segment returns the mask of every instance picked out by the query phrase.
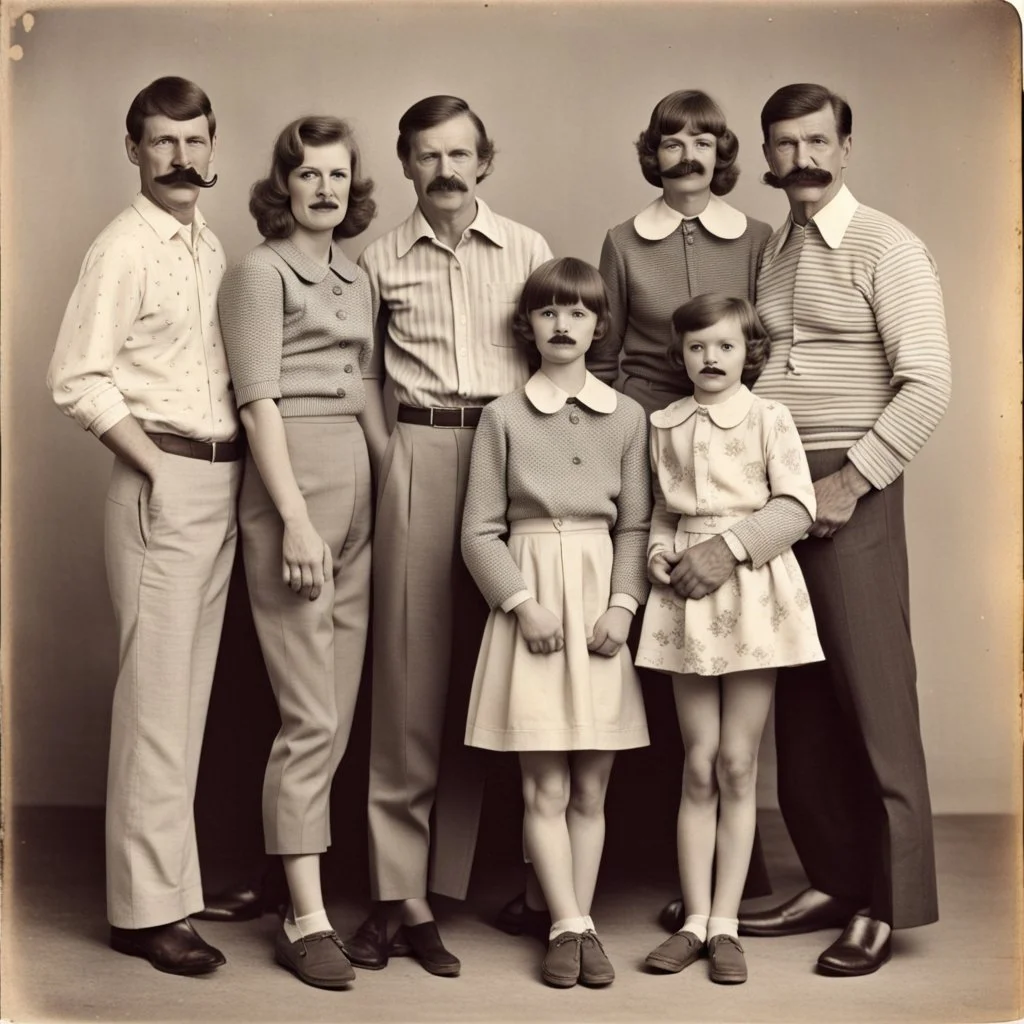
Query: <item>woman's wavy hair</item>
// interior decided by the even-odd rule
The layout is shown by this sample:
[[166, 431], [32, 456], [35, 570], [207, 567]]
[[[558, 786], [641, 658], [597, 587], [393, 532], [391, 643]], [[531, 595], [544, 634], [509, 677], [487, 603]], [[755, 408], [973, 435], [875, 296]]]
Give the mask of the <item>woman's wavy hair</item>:
[[641, 169], [645, 179], [655, 187], [661, 188], [663, 183], [658, 164], [657, 153], [663, 136], [675, 134], [685, 129], [695, 133], [710, 133], [716, 137], [716, 162], [710, 186], [711, 193], [720, 196], [728, 194], [736, 184], [740, 173], [735, 164], [739, 147], [738, 138], [728, 129], [723, 111], [706, 93], [698, 90], [680, 90], [665, 96], [653, 109], [648, 127], [641, 132], [635, 144]]
[[291, 210], [291, 199], [288, 187], [288, 177], [291, 171], [302, 165], [306, 146], [323, 146], [341, 141], [349, 151], [351, 159], [351, 182], [345, 218], [333, 229], [333, 239], [354, 237], [364, 231], [378, 211], [372, 196], [374, 185], [372, 179], [361, 177], [361, 158], [358, 145], [350, 125], [340, 118], [323, 115], [301, 117], [288, 124], [280, 133], [274, 147], [270, 172], [267, 177], [256, 182], [251, 188], [249, 209], [256, 221], [260, 234], [267, 239], [287, 238], [295, 230], [296, 222]]
[[593, 340], [597, 341], [605, 335], [611, 323], [606, 291], [599, 271], [589, 263], [574, 257], [550, 259], [535, 269], [526, 280], [513, 317], [512, 330], [517, 344], [526, 357], [531, 370], [539, 369], [541, 359], [529, 321], [529, 313], [552, 304], [572, 305], [578, 302], [597, 316]]
[[677, 308], [672, 315], [673, 339], [667, 348], [668, 363], [687, 380], [684, 358], [685, 337], [689, 333], [708, 328], [728, 317], [735, 318], [745, 339], [746, 355], [740, 382], [750, 387], [757, 381], [771, 352], [771, 339], [749, 299], [713, 293], [706, 293], [697, 296]]

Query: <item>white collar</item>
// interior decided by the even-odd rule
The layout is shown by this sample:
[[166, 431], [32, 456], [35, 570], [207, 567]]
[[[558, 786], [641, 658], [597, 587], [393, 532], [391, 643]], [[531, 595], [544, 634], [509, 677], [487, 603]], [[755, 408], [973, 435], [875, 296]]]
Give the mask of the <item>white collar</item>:
[[656, 199], [637, 214], [633, 221], [634, 228], [640, 236], [648, 240], [660, 240], [673, 233], [683, 220], [697, 220], [712, 234], [720, 238], [729, 240], [741, 237], [746, 230], [747, 216], [716, 196], [711, 195], [705, 209], [694, 218], [687, 218], [669, 206], [663, 196]]
[[[436, 239], [436, 234], [428, 222], [419, 205], [417, 205], [411, 215], [396, 230], [397, 256], [403, 258], [421, 238]], [[466, 230], [477, 232], [499, 247], [506, 246], [506, 235], [495, 214], [481, 198], [476, 196], [476, 213], [474, 219]]]
[[[556, 384], [539, 369], [527, 382], [524, 390], [529, 402], [540, 412], [549, 415], [561, 410], [571, 396]], [[614, 390], [587, 371], [584, 385], [574, 398], [595, 412], [607, 414], [615, 411], [617, 404], [617, 395]]]
[[722, 403], [707, 405], [700, 404], [693, 396], [688, 396], [673, 403], [667, 407], [651, 414], [650, 421], [653, 426], [668, 429], [680, 425], [700, 410], [705, 410], [710, 419], [718, 426], [724, 429], [729, 429], [739, 425], [746, 417], [753, 403], [755, 395], [742, 383], [737, 392]]
[[[832, 249], [839, 249], [859, 204], [846, 185], [844, 183], [830, 202], [810, 219], [808, 223], [814, 223], [825, 242]], [[773, 255], [777, 255], [787, 238], [793, 222], [791, 213], [783, 226]]]

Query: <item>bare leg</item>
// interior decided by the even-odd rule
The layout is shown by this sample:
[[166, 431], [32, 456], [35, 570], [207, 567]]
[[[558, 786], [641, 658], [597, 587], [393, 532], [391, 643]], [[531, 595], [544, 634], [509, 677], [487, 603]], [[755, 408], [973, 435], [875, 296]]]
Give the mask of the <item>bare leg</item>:
[[714, 862], [718, 807], [718, 787], [714, 768], [719, 749], [720, 703], [719, 681], [717, 677], [704, 677], [692, 674], [673, 674], [672, 678], [679, 725], [685, 753], [682, 780], [682, 791], [677, 824], [677, 849], [682, 895], [686, 915], [710, 915], [712, 900], [712, 875]]
[[715, 889], [711, 912], [713, 918], [735, 919], [737, 915], [753, 844], [756, 819], [756, 784], [758, 748], [771, 703], [775, 677], [774, 668], [726, 674], [721, 681], [721, 738], [715, 767], [718, 784], [720, 809], [717, 833]]
[[524, 818], [524, 839], [553, 921], [582, 916], [575, 894], [573, 872], [573, 854], [566, 818], [570, 792], [569, 762], [566, 752], [520, 752], [525, 811]]
[[604, 805], [609, 779], [615, 756], [615, 751], [576, 751], [571, 756], [571, 795], [566, 817], [572, 853], [572, 863], [575, 895], [581, 914], [589, 916], [605, 840], [605, 824]]

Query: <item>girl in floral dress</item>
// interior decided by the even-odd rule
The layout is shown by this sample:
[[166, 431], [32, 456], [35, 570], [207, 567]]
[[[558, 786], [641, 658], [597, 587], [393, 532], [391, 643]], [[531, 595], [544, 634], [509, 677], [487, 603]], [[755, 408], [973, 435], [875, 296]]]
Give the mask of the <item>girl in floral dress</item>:
[[[749, 300], [706, 293], [679, 307], [672, 316], [675, 340], [668, 357], [691, 379], [694, 393], [651, 415], [650, 449], [655, 501], [648, 550], [648, 571], [653, 587], [644, 617], [636, 664], [670, 673], [685, 753], [677, 837], [685, 919], [681, 928], [646, 958], [648, 968], [676, 973], [707, 953], [712, 981], [742, 983], [747, 975], [743, 949], [737, 938], [738, 910], [754, 838], [757, 754], [772, 695], [777, 667], [823, 660], [805, 584], [791, 548], [813, 522], [816, 501], [804, 452], [790, 413], [782, 404], [762, 399], [749, 390], [767, 359], [770, 341]], [[695, 581], [688, 553], [698, 546], [736, 567], [717, 590]], [[773, 517], [751, 517], [771, 499], [783, 496]]]

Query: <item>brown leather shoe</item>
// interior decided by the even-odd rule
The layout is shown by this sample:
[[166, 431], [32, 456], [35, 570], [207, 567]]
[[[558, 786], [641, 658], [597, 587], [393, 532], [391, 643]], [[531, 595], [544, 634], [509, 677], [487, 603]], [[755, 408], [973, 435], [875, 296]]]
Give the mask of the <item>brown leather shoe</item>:
[[496, 927], [510, 935], [524, 934], [539, 938], [546, 943], [551, 924], [550, 915], [547, 910], [535, 910], [526, 905], [525, 892], [519, 894], [502, 907], [495, 920]]
[[217, 949], [204, 941], [186, 918], [172, 923], [152, 927], [129, 929], [111, 926], [110, 933], [110, 947], [116, 951], [129, 955], [147, 959], [153, 967], [163, 972], [180, 975], [196, 975], [206, 973], [226, 963], [224, 955]]
[[706, 951], [706, 944], [690, 931], [676, 932], [663, 942], [645, 958], [645, 967], [658, 972], [678, 973], [702, 957]]
[[714, 982], [725, 984], [744, 983], [747, 979], [747, 969], [743, 947], [737, 939], [730, 935], [718, 934], [710, 938], [707, 945], [710, 964], [709, 977]]
[[585, 985], [596, 987], [608, 985], [615, 980], [615, 974], [614, 968], [606, 954], [599, 938], [593, 930], [589, 929], [581, 934], [579, 981]]
[[274, 857], [264, 871], [259, 880], [236, 883], [214, 893], [203, 893], [204, 909], [189, 916], [195, 919], [219, 922], [241, 922], [255, 919], [267, 913], [276, 913], [283, 918], [287, 912], [289, 896], [282, 863], [280, 857]]
[[774, 937], [802, 934], [824, 929], [845, 927], [859, 907], [856, 902], [826, 894], [809, 887], [777, 907], [757, 912], [739, 913], [739, 935]]
[[541, 966], [542, 979], [548, 984], [555, 987], [565, 988], [574, 986], [580, 978], [582, 934], [574, 932], [564, 932], [549, 942], [548, 949]]
[[355, 979], [355, 972], [346, 955], [341, 941], [334, 930], [321, 931], [301, 938], [294, 942], [290, 941], [282, 927], [278, 932], [275, 941], [275, 958], [278, 963], [294, 973], [306, 984], [319, 988], [334, 989], [345, 987]]
[[410, 947], [412, 954], [429, 973], [439, 976], [452, 977], [459, 975], [461, 968], [461, 962], [444, 947], [435, 921], [431, 920], [417, 925], [405, 925], [402, 929]]
[[354, 934], [344, 941], [343, 945], [348, 958], [354, 966], [370, 970], [379, 970], [387, 967], [389, 956], [388, 927], [386, 918], [374, 912], [361, 923]]
[[659, 913], [658, 922], [665, 930], [673, 933], [677, 932], [683, 925], [685, 918], [683, 902], [681, 898], [677, 898], [666, 904]]
[[881, 922], [858, 913], [850, 921], [841, 936], [821, 954], [817, 962], [818, 973], [834, 976], [860, 976], [875, 972], [891, 958], [891, 930]]

